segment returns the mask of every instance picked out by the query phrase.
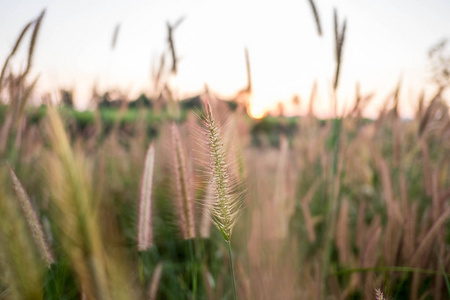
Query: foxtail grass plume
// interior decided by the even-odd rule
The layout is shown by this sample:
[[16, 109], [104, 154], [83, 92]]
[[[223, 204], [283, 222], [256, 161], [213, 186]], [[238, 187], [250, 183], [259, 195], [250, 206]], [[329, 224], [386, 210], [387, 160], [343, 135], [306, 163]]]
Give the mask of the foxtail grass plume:
[[322, 29], [318, 12], [315, 4], [313, 0], [309, 0], [310, 5], [313, 13], [317, 29], [319, 37], [320, 36], [322, 36]]
[[45, 272], [44, 265], [37, 250], [24, 215], [19, 207], [18, 201], [10, 196], [4, 184], [3, 169], [0, 172], [0, 270], [1, 286], [0, 299], [43, 299], [43, 283]]
[[155, 156], [155, 148], [152, 142], [149, 147], [146, 154], [143, 174], [142, 177], [140, 195], [139, 209], [138, 248], [139, 251], [144, 251], [151, 247], [153, 243], [152, 218], [152, 187], [154, 166]]
[[227, 155], [223, 143], [219, 127], [214, 119], [211, 106], [209, 100], [207, 100], [205, 117], [203, 121], [208, 142], [208, 146], [210, 155], [210, 160], [209, 165], [211, 176], [214, 186], [214, 200], [211, 206], [211, 212], [214, 224], [221, 232], [228, 243], [231, 239], [232, 231], [239, 213], [241, 204], [239, 196], [235, 191], [235, 185], [230, 177], [228, 169]]
[[336, 68], [334, 82], [334, 90], [336, 90], [338, 86], [341, 66], [342, 58], [342, 52], [345, 36], [347, 24], [346, 18], [340, 30], [338, 23], [338, 21], [337, 11], [335, 8], [334, 13], [334, 19], [335, 41], [335, 50]]
[[196, 234], [195, 235], [194, 204], [194, 199], [187, 166], [187, 162], [178, 127], [174, 122], [171, 126], [172, 143], [173, 157], [174, 161], [173, 165], [175, 178], [178, 216], [178, 219], [181, 232], [184, 239], [190, 239], [195, 238]]
[[384, 295], [380, 289], [378, 288], [376, 288], [375, 291], [376, 300], [386, 300], [385, 296]]
[[54, 262], [54, 257], [50, 247], [47, 242], [47, 240], [40, 223], [36, 212], [34, 209], [28, 196], [20, 181], [13, 170], [8, 163], [9, 170], [15, 192], [20, 203], [21, 208], [35, 243], [38, 249], [39, 253], [48, 267]]

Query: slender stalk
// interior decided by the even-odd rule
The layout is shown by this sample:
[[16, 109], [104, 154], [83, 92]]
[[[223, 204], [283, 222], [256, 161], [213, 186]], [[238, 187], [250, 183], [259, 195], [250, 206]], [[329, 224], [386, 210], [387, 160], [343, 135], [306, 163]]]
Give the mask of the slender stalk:
[[193, 289], [193, 298], [191, 299], [195, 300], [196, 299], [197, 287], [197, 261], [195, 255], [194, 257], [193, 242], [194, 242], [193, 239], [190, 239], [189, 241], [189, 245], [191, 258], [193, 265], [192, 271]]
[[234, 268], [232, 256], [231, 243], [231, 241], [227, 241], [228, 250], [230, 263], [230, 267], [232, 275], [233, 291], [234, 295], [234, 299], [237, 300], [238, 300], [237, 292], [236, 288], [236, 284]]

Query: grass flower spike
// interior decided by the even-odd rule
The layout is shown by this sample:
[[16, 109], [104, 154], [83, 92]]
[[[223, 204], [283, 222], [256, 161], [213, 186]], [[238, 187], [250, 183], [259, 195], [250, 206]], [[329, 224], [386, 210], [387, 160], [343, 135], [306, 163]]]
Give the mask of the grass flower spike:
[[233, 184], [228, 171], [227, 155], [226, 154], [220, 133], [220, 130], [213, 116], [211, 105], [208, 100], [206, 110], [206, 116], [204, 120], [204, 123], [208, 140], [208, 145], [210, 153], [210, 170], [212, 179], [214, 186], [214, 194], [215, 200], [212, 204], [211, 210], [214, 223], [221, 232], [227, 242], [231, 240], [232, 231], [239, 213], [240, 205], [239, 197], [234, 191], [235, 184]]
[[237, 294], [231, 247], [231, 239], [232, 231], [238, 216], [240, 210], [241, 204], [239, 196], [235, 191], [235, 185], [230, 177], [228, 170], [228, 165], [226, 153], [222, 140], [220, 130], [213, 116], [212, 109], [209, 100], [207, 100], [206, 109], [206, 115], [204, 119], [204, 124], [206, 131], [210, 156], [210, 174], [214, 188], [214, 200], [211, 205], [211, 213], [213, 221], [216, 226], [221, 232], [227, 243], [229, 255], [234, 295], [234, 299], [238, 299]]
[[188, 172], [186, 156], [183, 147], [179, 130], [176, 124], [174, 122], [171, 126], [172, 144], [174, 163], [173, 165], [177, 190], [177, 207], [179, 214], [179, 224], [182, 235], [184, 239], [190, 239], [195, 238], [196, 234], [195, 235], [194, 206], [194, 199], [192, 191]]
[[145, 160], [144, 168], [141, 185], [139, 208], [138, 248], [139, 251], [144, 251], [151, 247], [153, 243], [153, 239], [152, 222], [151, 223], [152, 218], [151, 214], [152, 210], [151, 204], [152, 198], [152, 189], [153, 175], [155, 156], [155, 148], [152, 142], [148, 148]]
[[12, 168], [8, 165], [8, 166], [15, 191], [20, 203], [20, 205], [24, 214], [33, 238], [38, 248], [40, 254], [42, 258], [45, 262], [48, 267], [54, 262], [54, 257], [50, 247], [47, 242], [47, 239], [44, 233], [36, 212], [33, 207], [29, 198], [26, 192], [18, 178]]

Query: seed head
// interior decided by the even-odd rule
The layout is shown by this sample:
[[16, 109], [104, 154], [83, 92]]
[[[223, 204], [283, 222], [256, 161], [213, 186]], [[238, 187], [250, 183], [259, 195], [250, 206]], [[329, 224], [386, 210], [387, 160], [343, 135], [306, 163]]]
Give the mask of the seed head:
[[184, 239], [188, 239], [195, 238], [196, 234], [195, 235], [194, 206], [194, 199], [189, 175], [187, 169], [187, 163], [183, 146], [181, 140], [180, 134], [177, 126], [174, 122], [171, 127], [173, 156], [174, 162], [173, 166], [174, 168], [175, 182], [177, 194], [177, 206], [180, 230]]
[[155, 155], [155, 149], [153, 144], [150, 144], [149, 148], [148, 148], [145, 160], [144, 169], [142, 177], [140, 194], [139, 211], [138, 245], [139, 251], [143, 251], [151, 247], [153, 243], [153, 237], [152, 224], [151, 222], [152, 218], [151, 214], [152, 210], [152, 189], [153, 175]]
[[206, 114], [204, 118], [204, 125], [208, 140], [207, 144], [210, 156], [210, 161], [209, 165], [214, 189], [214, 200], [211, 205], [211, 212], [214, 224], [221, 232], [226, 241], [230, 241], [233, 229], [240, 210], [240, 204], [239, 197], [235, 192], [235, 185], [229, 175], [227, 157], [222, 140], [220, 129], [213, 116], [212, 109], [208, 100], [206, 106]]

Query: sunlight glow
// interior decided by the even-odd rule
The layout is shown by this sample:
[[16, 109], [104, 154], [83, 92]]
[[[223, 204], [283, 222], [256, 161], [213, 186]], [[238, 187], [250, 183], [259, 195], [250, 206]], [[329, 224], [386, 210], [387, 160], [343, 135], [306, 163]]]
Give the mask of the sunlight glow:
[[250, 106], [248, 110], [249, 115], [254, 119], [260, 119], [266, 116], [267, 112], [265, 111], [263, 107], [259, 106], [251, 105]]

